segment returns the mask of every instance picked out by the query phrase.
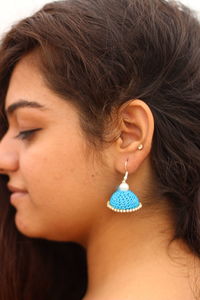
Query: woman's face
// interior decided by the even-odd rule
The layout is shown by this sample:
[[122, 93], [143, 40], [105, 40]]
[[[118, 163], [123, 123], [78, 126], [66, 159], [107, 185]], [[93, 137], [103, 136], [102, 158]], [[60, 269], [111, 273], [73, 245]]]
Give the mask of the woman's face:
[[[23, 107], [18, 107], [8, 114], [9, 128], [0, 143], [0, 172], [9, 176], [9, 184], [15, 187], [27, 191], [24, 195], [12, 199], [12, 204], [16, 209], [15, 223], [18, 229], [24, 234], [31, 237], [40, 237], [54, 240], [75, 241], [80, 242], [85, 239], [85, 234], [90, 230], [93, 223], [101, 211], [107, 211], [106, 205], [108, 185], [114, 185], [106, 177], [108, 171], [105, 165], [97, 165], [97, 161], [88, 157], [86, 144], [80, 128], [77, 110], [71, 104], [61, 99], [45, 86], [41, 74], [34, 63], [34, 55], [29, 55], [20, 61], [15, 68], [10, 81], [5, 103], [6, 111], [12, 104], [28, 103]], [[24, 135], [18, 133], [26, 130], [36, 130]], [[33, 105], [29, 102], [38, 102]]]

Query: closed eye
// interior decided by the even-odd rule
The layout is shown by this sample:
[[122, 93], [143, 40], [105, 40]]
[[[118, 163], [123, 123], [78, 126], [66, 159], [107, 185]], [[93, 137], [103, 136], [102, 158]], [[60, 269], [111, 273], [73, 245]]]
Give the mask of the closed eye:
[[25, 131], [18, 132], [20, 133], [16, 136], [15, 137], [16, 139], [27, 140], [31, 138], [33, 137], [31, 136], [33, 136], [35, 132], [41, 130], [41, 128], [36, 128], [38, 129], [34, 129]]

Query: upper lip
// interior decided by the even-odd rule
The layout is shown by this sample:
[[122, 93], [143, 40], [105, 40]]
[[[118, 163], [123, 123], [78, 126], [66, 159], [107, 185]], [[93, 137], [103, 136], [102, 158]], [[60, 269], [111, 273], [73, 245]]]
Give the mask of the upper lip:
[[13, 186], [9, 184], [7, 185], [9, 190], [12, 192], [25, 192], [23, 193], [28, 192], [24, 190]]

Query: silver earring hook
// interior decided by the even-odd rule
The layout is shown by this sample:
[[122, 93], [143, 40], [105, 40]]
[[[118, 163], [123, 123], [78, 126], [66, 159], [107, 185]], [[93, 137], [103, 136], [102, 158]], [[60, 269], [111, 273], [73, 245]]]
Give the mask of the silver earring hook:
[[127, 171], [128, 158], [125, 162], [125, 171]]
[[122, 182], [125, 183], [126, 183], [126, 181], [128, 177], [128, 169], [127, 171], [128, 158], [125, 163], [125, 175]]

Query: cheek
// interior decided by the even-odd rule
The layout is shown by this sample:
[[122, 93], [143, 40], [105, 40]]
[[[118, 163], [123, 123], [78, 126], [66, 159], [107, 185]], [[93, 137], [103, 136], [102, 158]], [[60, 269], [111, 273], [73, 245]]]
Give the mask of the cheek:
[[77, 142], [73, 144], [61, 144], [57, 142], [48, 146], [44, 144], [33, 148], [25, 153], [21, 156], [20, 169], [26, 186], [34, 202], [38, 203], [38, 205], [47, 203], [53, 206], [56, 200], [57, 205], [60, 198], [60, 203], [62, 203], [62, 199], [70, 197], [77, 200], [82, 192], [87, 189], [89, 183], [90, 173], [89, 167], [84, 157], [81, 145]]
[[[62, 158], [50, 155], [44, 156], [35, 153], [31, 160], [24, 160], [24, 176], [30, 196], [29, 201], [22, 203], [20, 207], [18, 205], [18, 212], [16, 216], [16, 222], [17, 226], [22, 233], [31, 237], [43, 237], [55, 240], [73, 240], [78, 241], [82, 231], [87, 231], [87, 227], [93, 213], [94, 197], [91, 196], [92, 187], [90, 182], [90, 170], [86, 169], [86, 164], [81, 156], [73, 159], [64, 152]], [[37, 159], [41, 162], [36, 164]], [[91, 190], [87, 189], [90, 185]]]
[[20, 173], [23, 177], [24, 183], [29, 193], [29, 198], [18, 206], [16, 218], [17, 226], [21, 232], [31, 237], [43, 237], [58, 240], [73, 240], [78, 241], [81, 234], [87, 231], [95, 214], [99, 210], [100, 200], [105, 198], [101, 194], [101, 188], [98, 181], [99, 175], [95, 173], [94, 168], [98, 171], [98, 167], [94, 166], [94, 161], [90, 161], [85, 158], [83, 147], [80, 143], [72, 144], [60, 144], [56, 142], [50, 145], [44, 144], [37, 147], [33, 147], [26, 151], [21, 155], [20, 168]]

